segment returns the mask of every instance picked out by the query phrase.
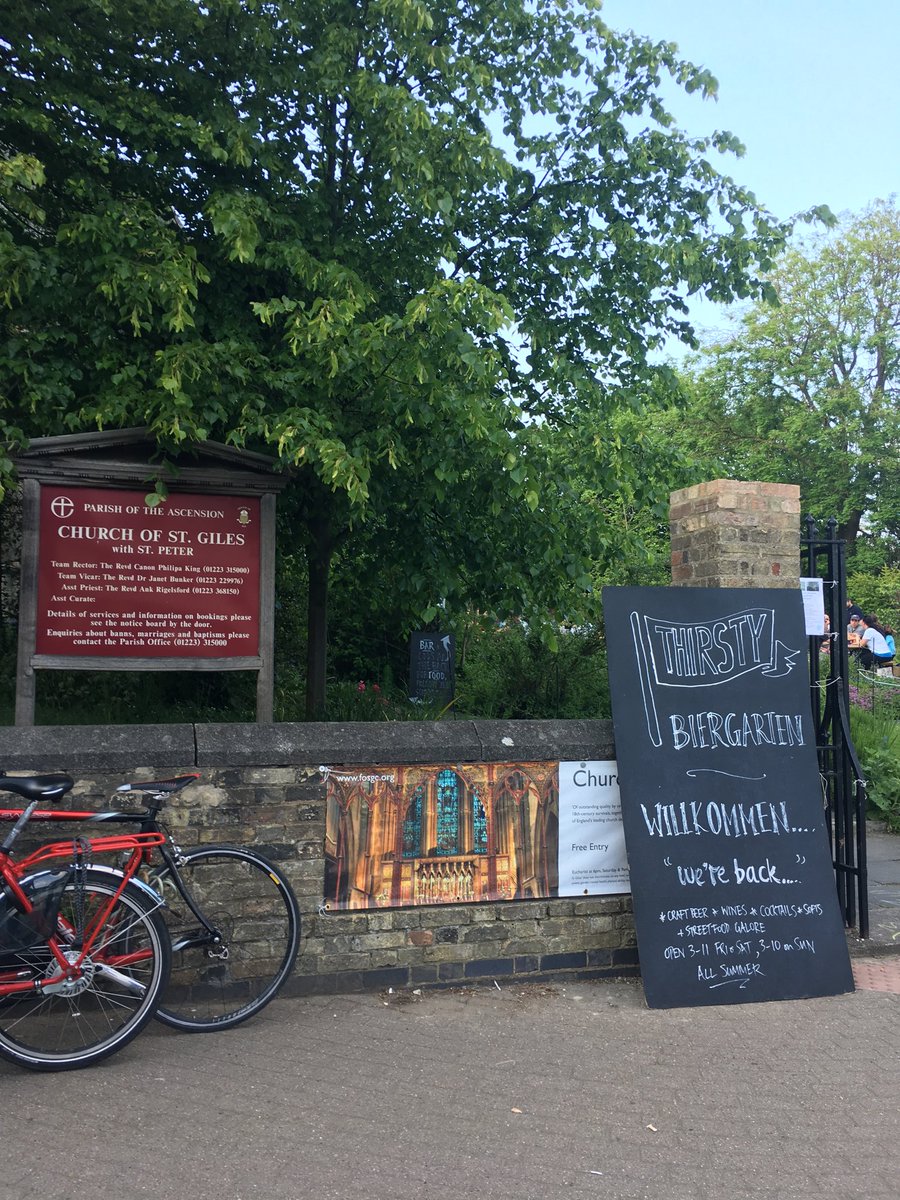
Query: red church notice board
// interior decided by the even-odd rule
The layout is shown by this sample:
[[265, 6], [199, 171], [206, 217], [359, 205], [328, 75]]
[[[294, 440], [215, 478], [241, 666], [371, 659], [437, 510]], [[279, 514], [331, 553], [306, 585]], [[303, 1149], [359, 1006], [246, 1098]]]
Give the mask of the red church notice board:
[[39, 655], [152, 658], [173, 657], [220, 658], [254, 656], [259, 653], [260, 584], [260, 497], [174, 493], [154, 508], [145, 505], [144, 491], [45, 485], [41, 488], [35, 653]]

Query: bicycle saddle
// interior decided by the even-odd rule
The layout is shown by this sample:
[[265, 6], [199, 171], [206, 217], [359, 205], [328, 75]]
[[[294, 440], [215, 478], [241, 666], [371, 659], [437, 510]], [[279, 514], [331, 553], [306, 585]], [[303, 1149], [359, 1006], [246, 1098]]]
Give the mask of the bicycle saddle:
[[10, 776], [0, 771], [0, 790], [12, 792], [29, 801], [59, 799], [74, 786], [74, 780], [69, 776], [62, 773], [26, 776]]

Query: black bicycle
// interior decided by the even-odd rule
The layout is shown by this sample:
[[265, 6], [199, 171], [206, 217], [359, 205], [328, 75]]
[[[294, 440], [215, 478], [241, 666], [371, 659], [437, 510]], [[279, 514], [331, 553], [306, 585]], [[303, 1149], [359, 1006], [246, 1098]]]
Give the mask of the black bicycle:
[[[275, 997], [290, 975], [298, 955], [301, 921], [296, 897], [282, 870], [251, 848], [217, 843], [182, 849], [159, 819], [168, 798], [201, 778], [191, 773], [169, 779], [124, 783], [116, 789], [119, 794], [138, 793], [146, 805], [144, 809], [99, 811], [35, 810], [29, 814], [29, 821], [71, 822], [85, 825], [135, 824], [146, 842], [123, 848], [115, 869], [142, 882], [165, 902], [160, 909], [171, 939], [172, 966], [169, 980], [154, 1015], [168, 1026], [191, 1032], [214, 1031], [233, 1027], [258, 1013]], [[90, 856], [92, 844], [104, 849], [111, 839], [100, 837], [93, 844], [88, 838], [85, 853]], [[0, 810], [0, 815], [13, 819], [14, 810]]]

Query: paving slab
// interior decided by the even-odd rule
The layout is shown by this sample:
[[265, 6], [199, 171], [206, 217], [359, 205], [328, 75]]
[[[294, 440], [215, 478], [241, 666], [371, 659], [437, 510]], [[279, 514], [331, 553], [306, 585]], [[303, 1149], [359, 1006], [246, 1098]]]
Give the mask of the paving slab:
[[855, 993], [819, 999], [685, 1009], [648, 1010], [639, 981], [495, 986], [283, 999], [240, 1028], [215, 1035], [184, 1035], [153, 1025], [122, 1053], [87, 1071], [37, 1076], [0, 1061], [0, 1200], [78, 1200], [87, 1192], [128, 1200], [397, 1200], [432, 1200], [469, 1195], [488, 1200], [897, 1200], [900, 1190], [900, 945], [899, 883], [895, 876], [900, 837], [873, 826], [868, 840], [873, 938], [858, 945], [853, 958]]
[[852, 962], [854, 981], [856, 988], [900, 994], [900, 956], [895, 955], [883, 956], [868, 958], [854, 958]]
[[847, 937], [852, 956], [900, 954], [900, 834], [889, 832], [883, 822], [870, 820], [867, 824], [866, 837], [870, 937], [861, 941], [851, 932]]
[[4, 1200], [75, 1200], [88, 1193], [124, 1200], [354, 1200], [432, 1200], [468, 1196], [498, 1200], [895, 1200], [898, 1194], [900, 997], [873, 989], [813, 1000], [668, 1010], [648, 1010], [638, 981], [568, 986], [511, 986], [278, 1000], [257, 1018], [230, 1032], [190, 1036], [153, 1026], [119, 1055], [88, 1071], [40, 1076], [1, 1063], [0, 1197]]

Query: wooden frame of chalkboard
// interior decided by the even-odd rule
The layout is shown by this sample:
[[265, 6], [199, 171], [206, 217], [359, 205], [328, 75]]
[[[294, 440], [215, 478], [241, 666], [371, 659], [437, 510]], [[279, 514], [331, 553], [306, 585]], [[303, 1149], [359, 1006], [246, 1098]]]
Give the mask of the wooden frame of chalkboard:
[[605, 588], [603, 600], [619, 779], [642, 977], [650, 1007], [735, 1003], [839, 994], [854, 988], [828, 843], [809, 686], [802, 598], [795, 589]]

